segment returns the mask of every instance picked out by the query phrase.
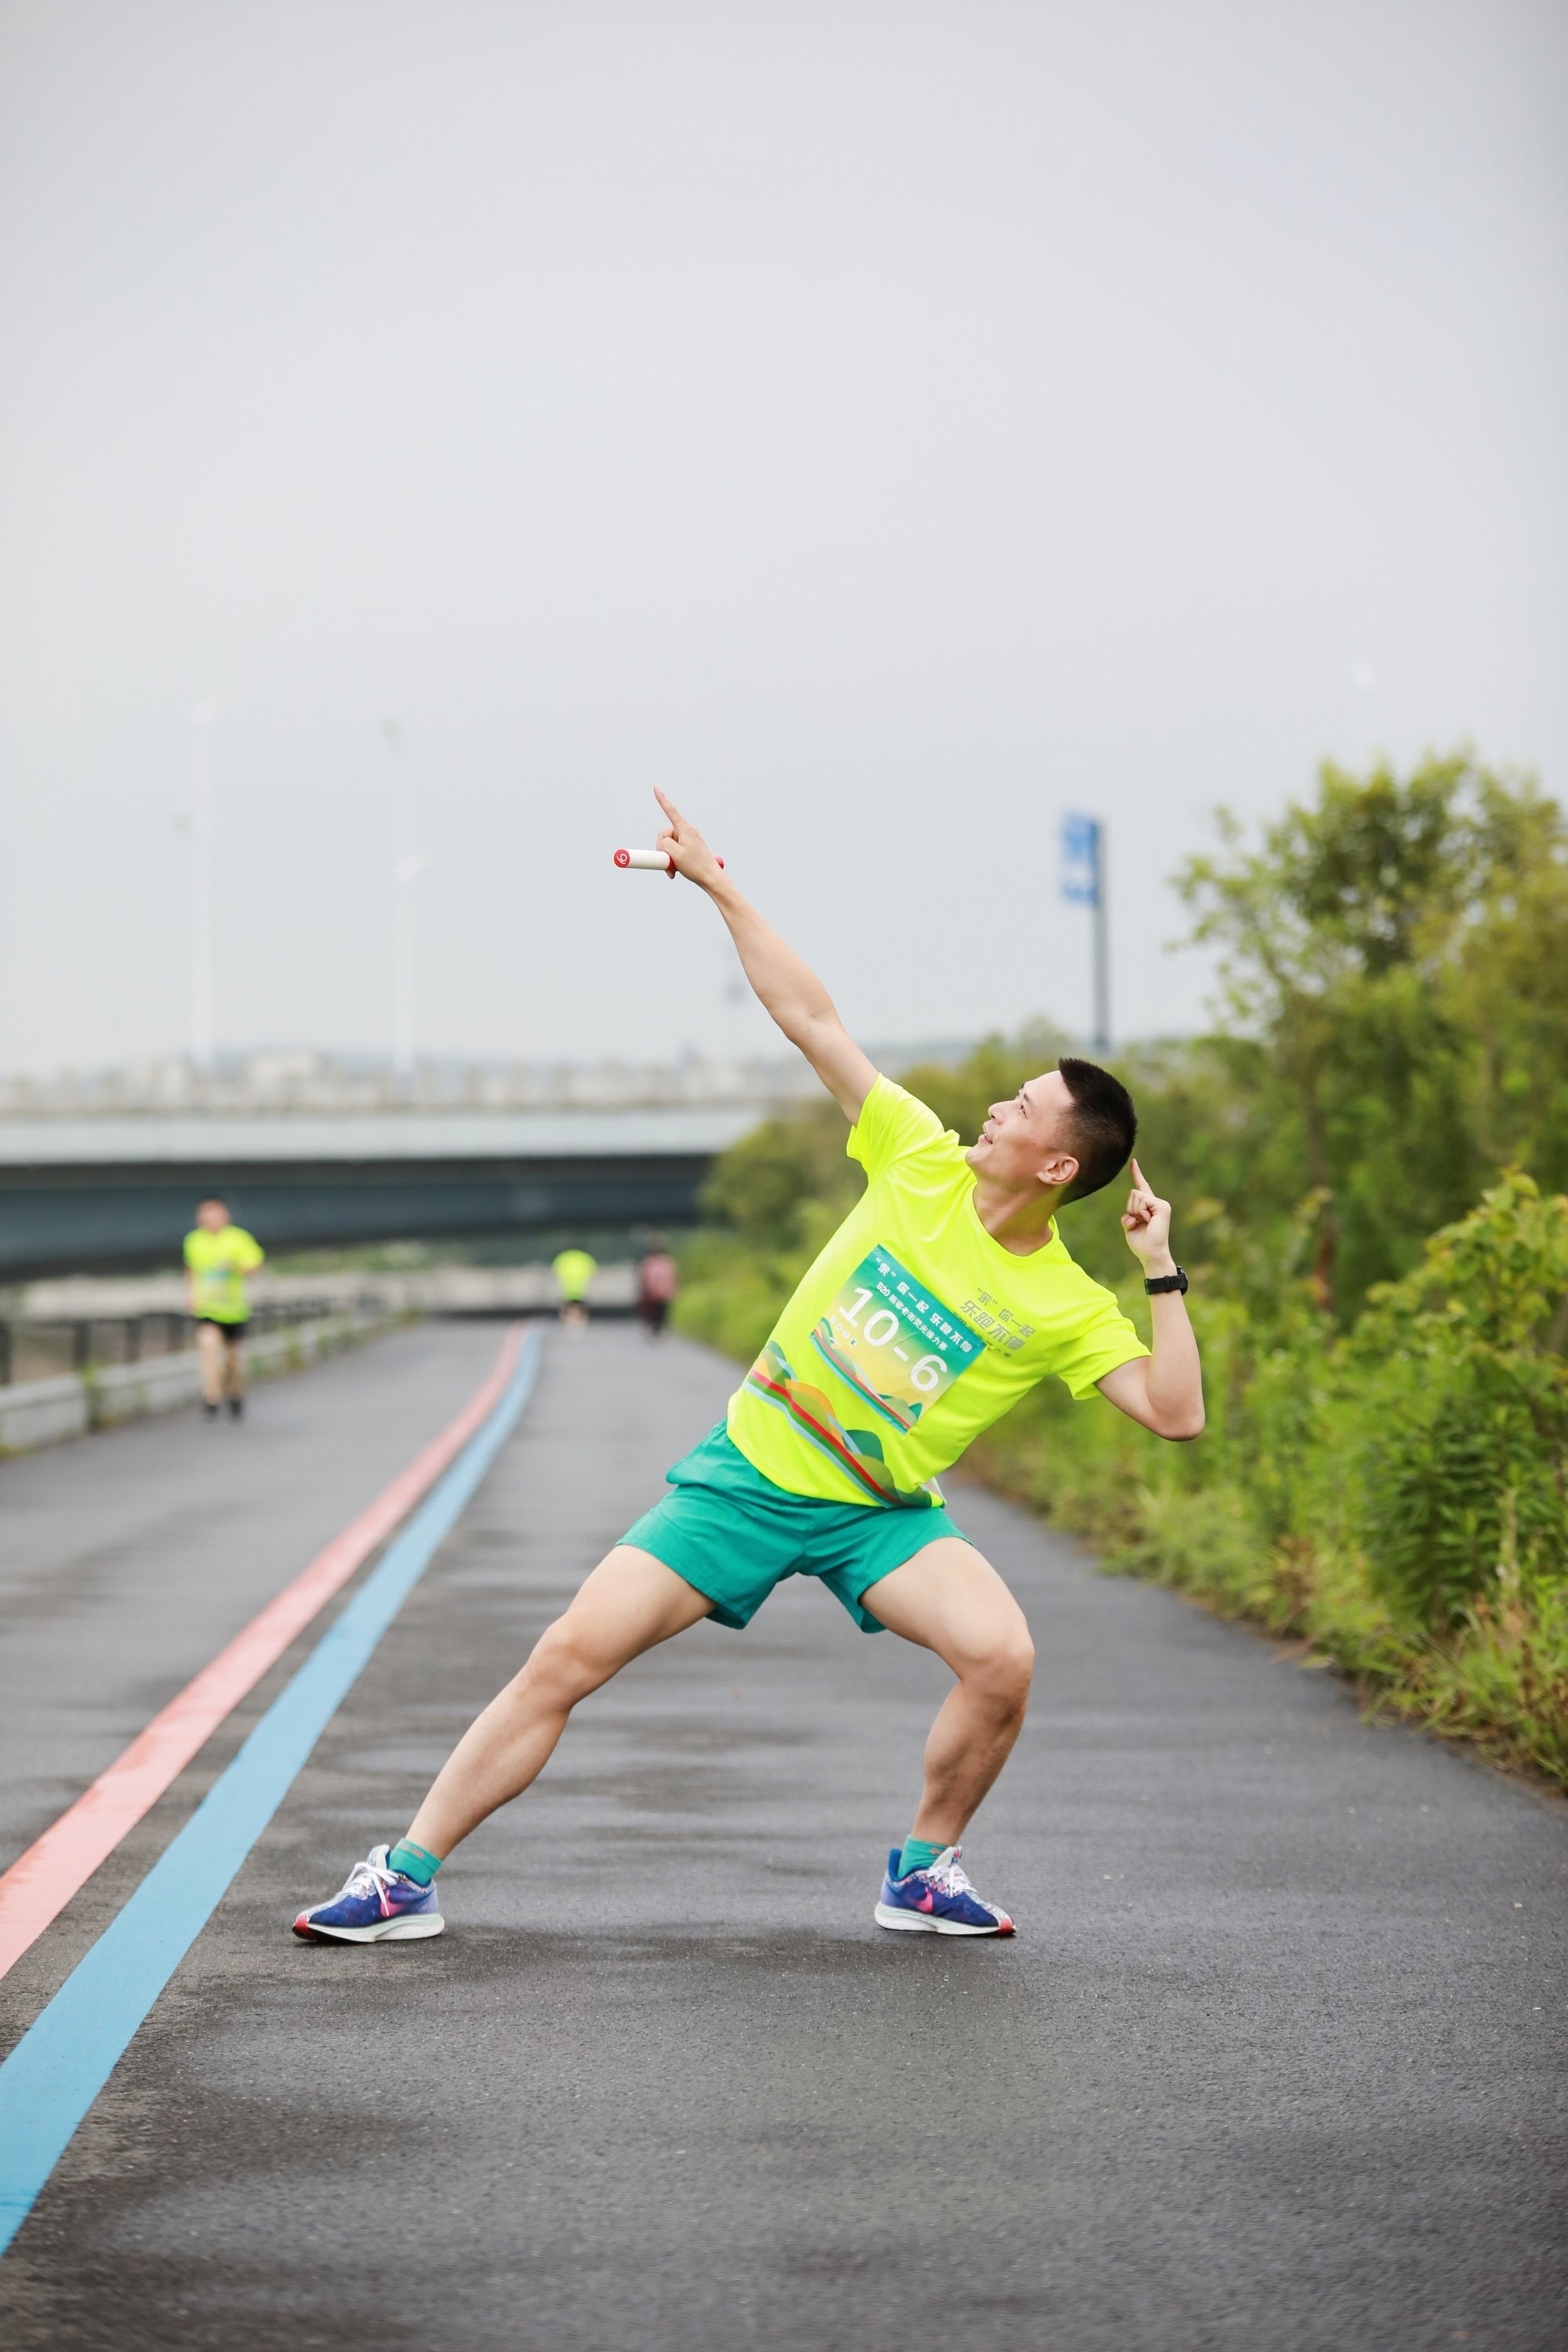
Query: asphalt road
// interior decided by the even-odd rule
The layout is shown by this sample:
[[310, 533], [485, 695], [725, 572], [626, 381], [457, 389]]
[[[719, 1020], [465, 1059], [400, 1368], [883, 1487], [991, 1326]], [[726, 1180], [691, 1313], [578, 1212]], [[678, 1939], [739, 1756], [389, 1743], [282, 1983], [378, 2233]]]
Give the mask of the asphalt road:
[[205, 1423], [196, 1410], [138, 1423], [0, 1464], [0, 1869], [7, 1865], [152, 1717], [465, 1403], [496, 1358], [498, 1326], [431, 1323], [252, 1390], [244, 1423]]
[[[968, 1843], [975, 1879], [1021, 1921], [1008, 1944], [891, 1937], [869, 1919], [884, 1850], [908, 1826], [921, 1738], [945, 1675], [891, 1635], [868, 1640], [814, 1587], [786, 1586], [743, 1636], [705, 1624], [637, 1664], [583, 1710], [538, 1790], [481, 1832], [443, 1873], [444, 1938], [366, 1951], [297, 1945], [287, 1922], [375, 1838], [396, 1833], [451, 1741], [721, 1404], [731, 1375], [713, 1357], [618, 1326], [551, 1341], [530, 1412], [106, 2089], [0, 2270], [0, 2333], [9, 2347], [447, 2347], [454, 2352], [712, 2352], [953, 2343], [978, 2352], [1342, 2352], [1342, 2347], [1559, 2348], [1566, 2342], [1562, 2040], [1568, 1814], [1410, 1731], [1363, 1724], [1342, 1689], [1163, 1593], [1095, 1575], [1073, 1549], [987, 1495], [961, 1491], [957, 1515], [1021, 1594], [1041, 1652], [1035, 1705], [1016, 1757]], [[300, 1498], [380, 1382], [391, 1470], [478, 1382], [495, 1335], [426, 1329], [269, 1391], [246, 1430], [132, 1432], [0, 1471], [0, 1508], [20, 1481], [41, 1566], [24, 1626], [29, 1723], [70, 1722], [14, 1819], [58, 1795], [225, 1636], [190, 1624], [163, 1554], [175, 1489], [206, 1442], [273, 1450], [254, 1496], [247, 1609], [314, 1548]], [[0, 1988], [13, 2039], [234, 1749], [250, 1706]], [[134, 1671], [117, 1669], [101, 1630], [110, 1580], [139, 1631]], [[368, 1451], [333, 1491], [341, 1520], [382, 1481]]]

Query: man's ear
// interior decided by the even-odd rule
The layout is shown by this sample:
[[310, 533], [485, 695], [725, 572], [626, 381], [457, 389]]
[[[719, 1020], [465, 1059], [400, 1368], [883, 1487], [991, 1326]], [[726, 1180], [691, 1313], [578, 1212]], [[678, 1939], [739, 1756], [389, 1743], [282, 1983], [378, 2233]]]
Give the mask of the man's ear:
[[1052, 1152], [1037, 1171], [1037, 1180], [1048, 1189], [1062, 1190], [1073, 1184], [1079, 1172], [1079, 1163], [1073, 1154], [1064, 1151]]

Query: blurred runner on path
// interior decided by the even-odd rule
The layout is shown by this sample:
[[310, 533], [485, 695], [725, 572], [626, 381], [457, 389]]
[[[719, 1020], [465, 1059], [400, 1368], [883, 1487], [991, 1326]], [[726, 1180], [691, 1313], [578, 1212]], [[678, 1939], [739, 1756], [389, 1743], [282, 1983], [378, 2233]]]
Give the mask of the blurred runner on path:
[[595, 1260], [586, 1250], [569, 1246], [558, 1254], [552, 1263], [552, 1270], [561, 1297], [561, 1320], [568, 1326], [581, 1327], [588, 1321], [587, 1293], [597, 1268]]
[[216, 1419], [226, 1397], [230, 1416], [237, 1420], [244, 1412], [245, 1381], [244, 1338], [249, 1312], [245, 1279], [264, 1263], [264, 1253], [249, 1232], [231, 1223], [226, 1202], [214, 1197], [197, 1204], [195, 1225], [184, 1243], [188, 1311], [195, 1318], [201, 1362], [203, 1409], [207, 1419]]
[[669, 1309], [679, 1291], [678, 1265], [660, 1241], [657, 1241], [640, 1261], [637, 1271], [637, 1313], [651, 1339], [662, 1336], [667, 1327]]

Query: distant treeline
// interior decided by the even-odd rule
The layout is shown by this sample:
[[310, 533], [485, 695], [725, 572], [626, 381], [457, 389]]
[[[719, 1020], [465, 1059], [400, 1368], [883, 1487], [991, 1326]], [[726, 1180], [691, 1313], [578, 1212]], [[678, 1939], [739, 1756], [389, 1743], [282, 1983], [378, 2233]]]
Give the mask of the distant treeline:
[[[1098, 1543], [1105, 1559], [1308, 1640], [1397, 1706], [1568, 1780], [1568, 834], [1560, 807], [1531, 786], [1461, 756], [1359, 778], [1325, 767], [1310, 803], [1291, 807], [1254, 843], [1225, 814], [1215, 855], [1193, 859], [1176, 879], [1198, 938], [1221, 950], [1223, 1015], [1212, 1034], [1116, 1057], [1140, 1108], [1140, 1163], [1175, 1206], [1175, 1234], [1205, 1352], [1211, 1426], [1197, 1446], [1166, 1447], [1097, 1400], [1077, 1407], [1054, 1381], [1031, 1395], [970, 1455], [967, 1467]], [[837, 1111], [827, 1102], [763, 1125], [722, 1156], [707, 1191], [708, 1225], [688, 1244], [679, 1327], [745, 1360], [760, 1347], [779, 1305], [860, 1186]], [[1043, 1024], [980, 1046], [961, 1064], [900, 1074], [967, 1141], [985, 1113], [1068, 1043]], [[1112, 1192], [1065, 1213], [1068, 1245], [1141, 1317], [1144, 1305]]]

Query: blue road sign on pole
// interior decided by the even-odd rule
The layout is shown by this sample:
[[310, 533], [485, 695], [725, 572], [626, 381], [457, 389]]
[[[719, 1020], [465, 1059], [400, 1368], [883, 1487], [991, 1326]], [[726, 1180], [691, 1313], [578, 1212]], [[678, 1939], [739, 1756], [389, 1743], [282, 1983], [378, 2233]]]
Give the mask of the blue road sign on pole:
[[1079, 813], [1067, 813], [1061, 821], [1062, 895], [1068, 902], [1089, 906], [1094, 912], [1093, 954], [1094, 1047], [1100, 1053], [1110, 1051], [1110, 998], [1105, 825], [1099, 819]]
[[1071, 903], [1098, 906], [1100, 894], [1100, 824], [1093, 817], [1070, 812], [1062, 818], [1061, 835], [1062, 859], [1062, 896]]

